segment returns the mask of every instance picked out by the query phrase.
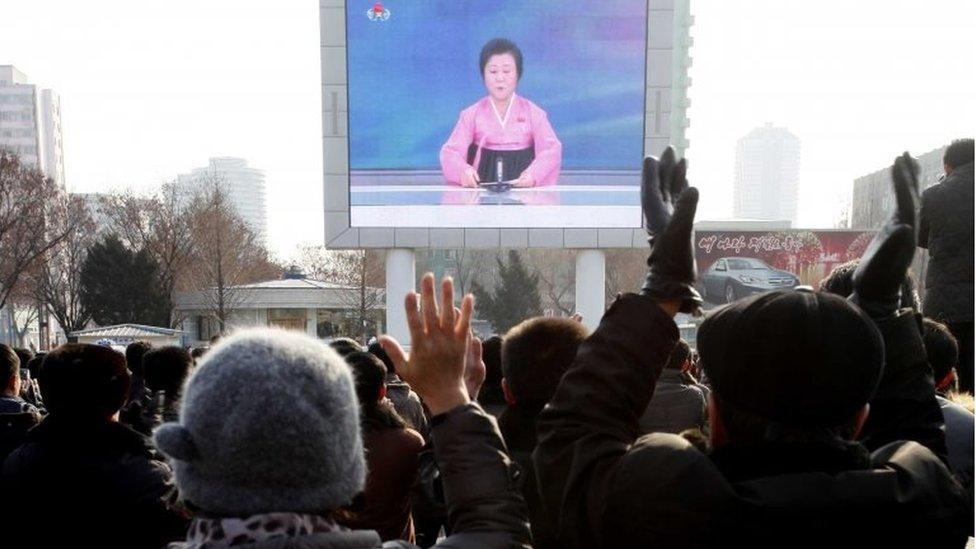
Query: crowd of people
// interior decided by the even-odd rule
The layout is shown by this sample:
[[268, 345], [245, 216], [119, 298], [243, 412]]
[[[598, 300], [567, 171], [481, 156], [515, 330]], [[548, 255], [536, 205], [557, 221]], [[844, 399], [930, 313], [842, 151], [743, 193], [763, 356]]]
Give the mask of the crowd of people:
[[[758, 294], [710, 311], [700, 325], [695, 348], [680, 339], [675, 314], [701, 312], [691, 237], [699, 193], [686, 180], [686, 164], [671, 151], [644, 160], [641, 198], [650, 237], [647, 280], [637, 292], [618, 296], [591, 334], [577, 318], [528, 318], [504, 334], [481, 341], [471, 333], [474, 298], [465, 295], [457, 308], [452, 281], [427, 275], [405, 301], [410, 350], [386, 334], [366, 345], [344, 337], [326, 343], [292, 331], [245, 329], [222, 338], [206, 350], [130, 344], [124, 355], [108, 347], [68, 342], [39, 357], [0, 345], [1, 546], [15, 547], [65, 546], [207, 548], [545, 547], [878, 546], [964, 547], [973, 532], [972, 314], [973, 310], [973, 139], [954, 141], [945, 154], [946, 179], [919, 197], [918, 166], [906, 152], [891, 169], [896, 208], [859, 261], [837, 267], [820, 285]], [[931, 257], [921, 303], [909, 271], [917, 246], [928, 247]]]

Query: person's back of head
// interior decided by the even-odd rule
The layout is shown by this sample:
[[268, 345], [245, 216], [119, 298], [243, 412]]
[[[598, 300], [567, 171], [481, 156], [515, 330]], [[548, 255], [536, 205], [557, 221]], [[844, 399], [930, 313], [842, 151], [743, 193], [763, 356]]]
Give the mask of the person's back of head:
[[665, 366], [666, 369], [679, 370], [684, 370], [686, 365], [691, 357], [691, 349], [687, 342], [680, 338], [669, 356], [668, 361]]
[[168, 346], [148, 350], [142, 358], [144, 380], [147, 388], [152, 391], [162, 391], [172, 394], [179, 393], [192, 365], [193, 361], [189, 353], [181, 347], [175, 346]]
[[866, 418], [867, 404], [880, 382], [884, 361], [884, 349], [881, 336], [868, 315], [845, 299], [826, 292], [784, 290], [756, 295], [713, 311], [699, 327], [697, 342], [702, 366], [712, 384], [712, 405], [718, 409], [712, 415], [712, 440], [715, 447], [730, 443], [757, 444], [777, 443], [787, 440], [830, 444], [852, 439]]
[[959, 167], [974, 162], [974, 139], [970, 138], [955, 139], [946, 149], [943, 158], [943, 162], [947, 172], [954, 170]]
[[575, 358], [578, 347], [587, 336], [587, 329], [574, 319], [555, 317], [535, 317], [519, 324], [509, 330], [502, 343], [501, 361], [506, 399], [509, 403], [541, 408], [553, 395], [560, 380]]
[[503, 375], [501, 361], [502, 336], [492, 335], [482, 342], [482, 359], [486, 368], [486, 376], [477, 400], [483, 405], [490, 406], [504, 406], [505, 400], [502, 384]]
[[20, 388], [20, 375], [21, 361], [14, 349], [4, 344], [0, 344], [0, 394], [8, 396], [18, 396]]
[[[836, 266], [832, 269], [828, 276], [821, 280], [819, 286], [820, 290], [846, 298], [852, 295], [854, 290], [853, 281], [853, 276], [859, 264], [859, 258]], [[916, 289], [918, 285], [913, 275], [908, 271], [901, 286], [900, 307], [912, 309], [918, 311], [921, 306], [920, 300]]]
[[203, 346], [199, 346], [191, 348], [190, 355], [194, 362], [195, 363], [199, 362], [207, 351], [208, 348]]
[[381, 361], [385, 369], [387, 374], [396, 374], [395, 366], [392, 360], [382, 347], [378, 340], [373, 340], [367, 347], [367, 352], [373, 355]]
[[923, 341], [928, 361], [932, 369], [937, 391], [944, 394], [955, 388], [956, 382], [955, 369], [958, 364], [959, 352], [958, 342], [946, 326], [929, 318], [923, 318]]
[[224, 338], [206, 354], [186, 383], [179, 422], [165, 423], [153, 433], [158, 448], [171, 459], [181, 497], [211, 517], [244, 517], [261, 513], [286, 512], [323, 515], [349, 502], [364, 486], [365, 464], [355, 388], [349, 366], [331, 347], [300, 333], [269, 329], [251, 329]]
[[348, 354], [344, 357], [353, 374], [356, 392], [361, 407], [369, 406], [382, 399], [385, 392], [385, 382], [386, 368], [378, 358], [371, 353], [360, 351]]
[[22, 348], [14, 348], [13, 350], [18, 357], [20, 361], [20, 365], [23, 369], [34, 357], [34, 353], [28, 349]]
[[344, 357], [351, 369], [354, 377], [356, 393], [362, 413], [363, 420], [373, 426], [378, 423], [381, 427], [397, 428], [404, 428], [406, 424], [389, 403], [385, 401], [386, 391], [385, 381], [387, 372], [386, 368], [380, 359], [371, 353], [362, 351], [358, 351], [349, 354]]
[[347, 337], [340, 337], [334, 339], [329, 342], [329, 346], [343, 357], [353, 352], [362, 351], [363, 347], [356, 341]]
[[109, 418], [119, 411], [125, 402], [129, 390], [130, 376], [124, 356], [108, 347], [89, 344], [68, 343], [60, 346], [46, 354], [41, 366], [38, 378], [42, 397], [49, 414], [80, 419]]
[[40, 366], [43, 361], [44, 357], [47, 353], [37, 353], [26, 365], [21, 363], [21, 367], [26, 367], [30, 373], [32, 377], [36, 378], [39, 374]]
[[143, 376], [143, 357], [152, 347], [150, 343], [141, 341], [137, 341], [127, 345], [125, 352], [126, 363], [132, 375], [139, 376]]

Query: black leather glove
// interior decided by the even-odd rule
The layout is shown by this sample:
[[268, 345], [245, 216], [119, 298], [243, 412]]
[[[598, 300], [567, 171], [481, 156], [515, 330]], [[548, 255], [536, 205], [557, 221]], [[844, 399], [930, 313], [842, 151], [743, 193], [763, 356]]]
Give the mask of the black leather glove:
[[643, 162], [641, 196], [651, 251], [647, 261], [649, 270], [641, 293], [660, 301], [681, 300], [680, 312], [697, 313], [702, 303], [702, 298], [694, 287], [696, 272], [692, 234], [695, 214], [699, 197], [697, 189], [688, 186], [685, 160], [676, 161], [673, 149], [669, 146], [664, 152], [660, 160], [653, 157], [646, 157]]
[[902, 285], [915, 254], [919, 195], [918, 185], [919, 165], [906, 151], [895, 160], [892, 170], [892, 179], [897, 204], [894, 212], [872, 241], [863, 255], [853, 276], [854, 293], [849, 298], [874, 319], [878, 320], [894, 316], [898, 311]]

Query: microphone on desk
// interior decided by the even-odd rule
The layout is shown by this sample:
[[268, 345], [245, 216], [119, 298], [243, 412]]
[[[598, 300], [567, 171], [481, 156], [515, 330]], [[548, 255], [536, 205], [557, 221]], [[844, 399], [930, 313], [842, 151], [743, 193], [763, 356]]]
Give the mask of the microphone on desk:
[[504, 176], [504, 165], [503, 158], [499, 157], [496, 161], [496, 181], [499, 185], [505, 181]]

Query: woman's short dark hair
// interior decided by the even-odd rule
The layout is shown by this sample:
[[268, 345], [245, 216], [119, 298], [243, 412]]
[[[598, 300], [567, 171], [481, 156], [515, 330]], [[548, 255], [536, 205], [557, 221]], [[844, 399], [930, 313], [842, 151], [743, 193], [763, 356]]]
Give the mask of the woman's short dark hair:
[[389, 401], [379, 401], [380, 388], [384, 386], [387, 370], [382, 361], [372, 353], [361, 351], [354, 351], [344, 357], [353, 374], [355, 387], [364, 423], [364, 429], [368, 431], [374, 428], [403, 428], [407, 426], [406, 422], [399, 416]]
[[480, 74], [484, 75], [485, 68], [490, 58], [495, 55], [499, 55], [507, 53], [511, 54], [515, 61], [518, 79], [521, 78], [523, 71], [523, 59], [522, 52], [515, 43], [507, 39], [501, 38], [494, 38], [486, 43], [482, 48], [479, 61], [480, 65]]

